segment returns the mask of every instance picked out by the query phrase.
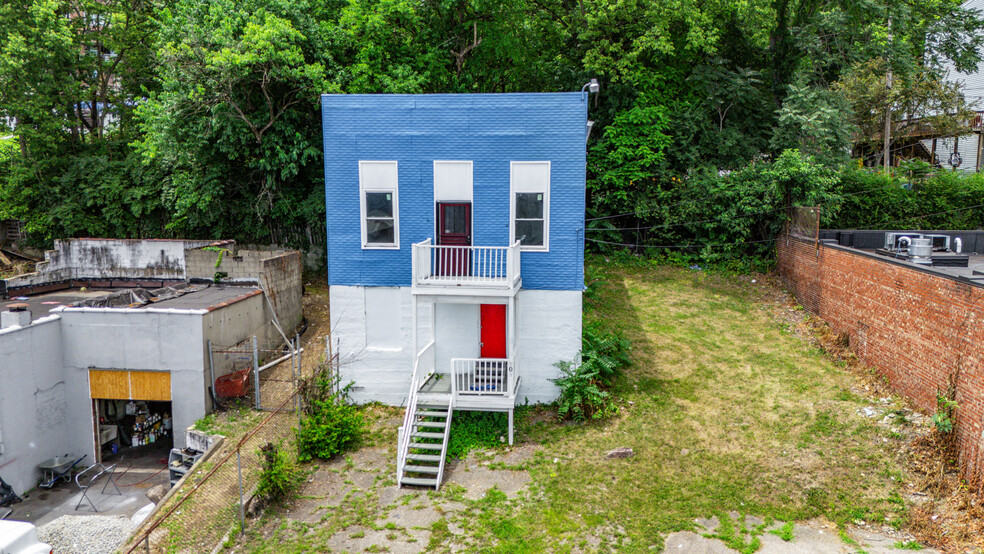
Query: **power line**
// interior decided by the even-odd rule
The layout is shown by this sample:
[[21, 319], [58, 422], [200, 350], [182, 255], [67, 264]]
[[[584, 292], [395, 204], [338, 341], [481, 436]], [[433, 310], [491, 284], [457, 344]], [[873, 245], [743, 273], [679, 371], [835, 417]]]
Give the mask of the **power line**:
[[[623, 228], [614, 228], [608, 229], [602, 228], [586, 229], [586, 231], [599, 232], [621, 232], [663, 229], [674, 227], [687, 226], [718, 221], [738, 217], [746, 217], [783, 211], [788, 208], [782, 207], [769, 210], [742, 214], [722, 216], [715, 218], [669, 224]], [[843, 197], [852, 196], [892, 188], [900, 188], [899, 184], [893, 183], [893, 184], [840, 194]]]
[[778, 240], [778, 238], [750, 241], [730, 243], [702, 244], [684, 244], [662, 245], [649, 245], [633, 243], [621, 243], [589, 238], [584, 239], [588, 241], [603, 244], [627, 247], [645, 248], [654, 249], [658, 248], [662, 249], [673, 248], [704, 248], [709, 246], [713, 247], [720, 246], [737, 246], [741, 245], [774, 242]]
[[[721, 243], [685, 244], [651, 245], [632, 243], [623, 243], [590, 238], [586, 237], [585, 240], [591, 242], [616, 246], [653, 249], [658, 249], [681, 248], [679, 249], [714, 247], [723, 246], [736, 246], [752, 244], [760, 244], [778, 241], [780, 237], [769, 239], [765, 239], [752, 241]], [[984, 203], [977, 205], [934, 213], [911, 216], [904, 218], [879, 224], [878, 227], [883, 228], [889, 227], [892, 224], [912, 220], [960, 212], [984, 207]], [[861, 230], [872, 230], [870, 229], [858, 229]]]
[[783, 207], [764, 211], [741, 214], [733, 216], [724, 216], [710, 219], [693, 221], [660, 225], [629, 228], [601, 229], [599, 228], [591, 229], [587, 229], [587, 231], [605, 231], [609, 232], [620, 231], [631, 231], [648, 230], [663, 229], [675, 227], [694, 225], [705, 223], [713, 222], [734, 217], [747, 217], [786, 210], [787, 208]]

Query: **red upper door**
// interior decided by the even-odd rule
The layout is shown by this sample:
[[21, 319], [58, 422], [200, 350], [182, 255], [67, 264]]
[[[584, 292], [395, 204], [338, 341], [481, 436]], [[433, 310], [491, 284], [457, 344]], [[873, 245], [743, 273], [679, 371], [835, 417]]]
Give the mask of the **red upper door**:
[[500, 304], [481, 304], [480, 309], [480, 342], [480, 358], [506, 358], [506, 305]]
[[[471, 203], [437, 203], [438, 223], [437, 244], [444, 246], [456, 246], [469, 247], [471, 243]], [[443, 248], [439, 251], [437, 274], [444, 276], [462, 276], [470, 274], [470, 248]]]

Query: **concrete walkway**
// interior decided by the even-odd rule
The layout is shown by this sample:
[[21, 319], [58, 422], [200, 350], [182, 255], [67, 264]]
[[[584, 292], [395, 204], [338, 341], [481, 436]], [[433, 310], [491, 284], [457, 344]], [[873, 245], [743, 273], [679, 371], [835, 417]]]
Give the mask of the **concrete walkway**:
[[724, 533], [717, 518], [695, 520], [701, 530], [697, 532], [687, 531], [670, 534], [665, 541], [664, 553], [711, 554], [732, 554], [740, 551], [728, 547], [721, 538], [708, 538], [707, 535], [726, 534], [746, 545], [751, 545], [756, 538], [760, 541], [760, 548], [755, 552], [763, 554], [842, 554], [864, 552], [871, 554], [881, 554], [907, 552], [938, 553], [937, 550], [926, 548], [919, 550], [900, 550], [897, 545], [908, 542], [913, 538], [893, 530], [884, 534], [861, 527], [850, 526], [846, 534], [850, 542], [842, 537], [833, 523], [816, 520], [793, 524], [791, 533], [782, 538], [785, 522], [776, 521], [767, 526], [761, 518], [746, 515], [744, 530], [742, 532], [740, 514], [731, 513], [732, 524], [730, 533]]

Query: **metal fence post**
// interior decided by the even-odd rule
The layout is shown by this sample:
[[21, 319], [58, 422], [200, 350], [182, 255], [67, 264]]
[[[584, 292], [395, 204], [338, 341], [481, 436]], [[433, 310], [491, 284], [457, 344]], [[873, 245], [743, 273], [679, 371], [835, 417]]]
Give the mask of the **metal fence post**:
[[254, 377], [255, 399], [255, 406], [256, 410], [261, 410], [260, 378], [258, 358], [258, 344], [256, 336], [252, 336], [253, 362]]
[[295, 382], [294, 389], [298, 428], [300, 428], [301, 422], [302, 399], [301, 397], [300, 388], [302, 377], [301, 367], [300, 338], [298, 333], [295, 338], [296, 365], [295, 370]]
[[239, 514], [241, 526], [241, 535], [245, 536], [245, 512], [243, 494], [242, 472], [241, 459], [241, 448], [237, 448], [237, 463], [239, 487], [239, 500], [240, 498]]

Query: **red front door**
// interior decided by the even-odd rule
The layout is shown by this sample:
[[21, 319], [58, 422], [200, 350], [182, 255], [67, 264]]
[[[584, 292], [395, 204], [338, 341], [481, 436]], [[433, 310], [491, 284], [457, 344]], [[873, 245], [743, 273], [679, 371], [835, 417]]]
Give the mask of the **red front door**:
[[[451, 247], [440, 249], [438, 260], [437, 274], [443, 276], [465, 276], [470, 275], [470, 254], [471, 236], [471, 203], [437, 203], [438, 217], [438, 245]], [[458, 246], [466, 248], [453, 248]]]
[[480, 309], [480, 341], [480, 358], [506, 358], [506, 305], [500, 304], [481, 304]]

